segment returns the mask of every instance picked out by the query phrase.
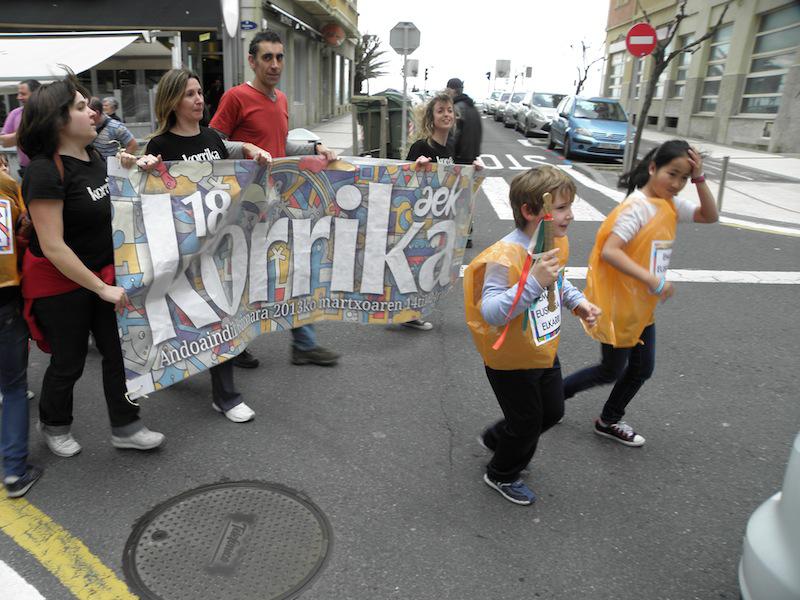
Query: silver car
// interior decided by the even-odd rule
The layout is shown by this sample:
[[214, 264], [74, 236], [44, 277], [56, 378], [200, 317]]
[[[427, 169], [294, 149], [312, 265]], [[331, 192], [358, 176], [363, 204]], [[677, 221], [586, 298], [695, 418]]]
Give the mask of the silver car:
[[521, 131], [526, 137], [535, 134], [539, 134], [546, 135], [550, 128], [551, 122], [557, 116], [556, 108], [566, 94], [544, 93], [537, 92], [532, 94], [532, 96], [524, 111], [522, 116], [517, 119], [517, 129]]
[[495, 121], [499, 121], [502, 120], [506, 104], [511, 97], [511, 92], [503, 92], [498, 100], [496, 101], [494, 110], [493, 112]]
[[503, 93], [503, 91], [498, 90], [492, 92], [485, 102], [484, 107], [484, 112], [488, 114], [494, 114], [497, 108], [497, 104]]
[[503, 112], [502, 119], [495, 119], [498, 120], [502, 120], [505, 127], [515, 127], [517, 114], [523, 106], [523, 102], [533, 93], [531, 92], [518, 91], [512, 94], [508, 102], [505, 106]]

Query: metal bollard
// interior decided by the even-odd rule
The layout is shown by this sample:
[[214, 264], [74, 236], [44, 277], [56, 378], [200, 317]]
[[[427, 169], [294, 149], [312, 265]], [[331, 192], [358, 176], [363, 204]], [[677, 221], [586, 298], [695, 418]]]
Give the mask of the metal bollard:
[[727, 172], [729, 161], [730, 156], [724, 156], [722, 160], [721, 173], [717, 198], [717, 208], [719, 213], [723, 212], [722, 211], [722, 206], [725, 184], [726, 184]]

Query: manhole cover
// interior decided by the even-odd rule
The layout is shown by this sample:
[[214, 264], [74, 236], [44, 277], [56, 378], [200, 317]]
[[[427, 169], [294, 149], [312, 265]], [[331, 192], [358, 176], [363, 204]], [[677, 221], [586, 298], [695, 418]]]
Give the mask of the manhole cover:
[[199, 600], [228, 598], [242, 600], [281, 600], [295, 597], [309, 585], [325, 564], [332, 545], [332, 531], [329, 523], [318, 507], [295, 491], [277, 484], [254, 482], [229, 482], [204, 486], [184, 493], [157, 506], [137, 523], [126, 545], [123, 558], [123, 569], [132, 591], [147, 599], [170, 600]]

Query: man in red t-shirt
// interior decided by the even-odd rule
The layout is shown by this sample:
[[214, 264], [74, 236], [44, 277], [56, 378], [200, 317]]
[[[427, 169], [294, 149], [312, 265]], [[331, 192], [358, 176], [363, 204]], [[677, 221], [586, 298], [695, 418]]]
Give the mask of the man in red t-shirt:
[[[276, 158], [292, 155], [318, 154], [329, 160], [335, 160], [337, 154], [320, 143], [299, 144], [287, 141], [289, 119], [287, 97], [277, 88], [283, 68], [284, 46], [278, 34], [268, 30], [257, 34], [250, 43], [248, 61], [255, 76], [252, 82], [245, 82], [226, 91], [209, 125], [231, 140], [251, 143], [267, 151]], [[290, 330], [293, 336], [292, 363], [300, 364], [334, 365], [338, 360], [338, 354], [317, 344], [315, 329], [311, 324]], [[254, 368], [258, 365], [258, 360], [245, 350], [234, 359], [234, 364], [241, 367]]]

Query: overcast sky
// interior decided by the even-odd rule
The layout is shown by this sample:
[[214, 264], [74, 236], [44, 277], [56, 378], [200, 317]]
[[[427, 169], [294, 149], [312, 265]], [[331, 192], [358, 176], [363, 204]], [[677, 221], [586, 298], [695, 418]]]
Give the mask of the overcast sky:
[[[443, 89], [449, 77], [458, 77], [464, 80], [466, 93], [475, 98], [483, 98], [494, 83], [494, 68], [496, 59], [511, 60], [512, 73], [523, 71], [525, 66], [533, 67], [533, 79], [525, 82], [524, 88], [539, 91], [568, 93], [574, 91], [579, 52], [569, 46], [579, 47], [582, 39], [591, 47], [590, 58], [601, 56], [609, 5], [608, 0], [493, 0], [487, 2], [472, 0], [358, 0], [359, 32], [378, 35], [387, 52], [383, 57], [391, 61], [385, 69], [389, 75], [369, 81], [369, 91], [374, 93], [390, 87], [402, 90], [402, 57], [389, 47], [389, 30], [400, 21], [412, 21], [421, 32], [421, 45], [409, 58], [419, 59], [419, 77], [408, 81], [409, 89], [415, 84], [422, 89], [424, 68], [429, 68], [428, 89]], [[598, 62], [585, 87], [586, 93], [600, 94], [601, 70]], [[512, 80], [498, 79], [496, 89], [511, 89]], [[492, 82], [486, 80], [486, 71], [492, 71]], [[521, 79], [517, 79], [516, 89], [520, 89]]]

